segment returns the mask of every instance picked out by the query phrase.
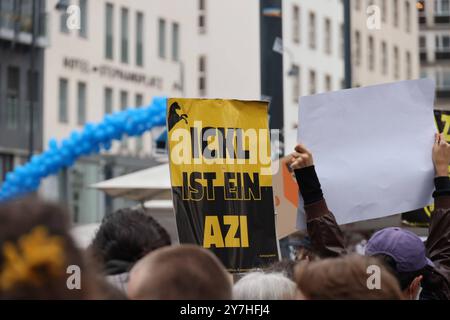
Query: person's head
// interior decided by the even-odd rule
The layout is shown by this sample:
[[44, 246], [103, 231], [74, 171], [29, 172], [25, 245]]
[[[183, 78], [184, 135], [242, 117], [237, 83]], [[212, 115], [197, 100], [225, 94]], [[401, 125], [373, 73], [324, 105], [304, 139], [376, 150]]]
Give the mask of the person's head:
[[233, 299], [238, 300], [294, 300], [296, 293], [296, 284], [282, 273], [251, 272], [240, 279], [233, 287]]
[[395, 227], [383, 229], [375, 233], [369, 240], [365, 249], [366, 256], [373, 256], [378, 258], [383, 261], [396, 277], [404, 294], [405, 298], [410, 299], [415, 299], [419, 292], [421, 282], [428, 266], [432, 268], [433, 264], [426, 256], [426, 250], [424, 245], [420, 238], [410, 231]]
[[296, 268], [295, 277], [298, 288], [297, 299], [318, 300], [374, 300], [378, 299], [387, 300], [400, 300], [403, 296], [395, 277], [377, 259], [369, 257], [357, 255], [349, 255], [344, 257], [327, 259], [311, 262], [304, 262], [299, 264]]
[[128, 285], [128, 295], [130, 299], [173, 300], [227, 300], [232, 298], [232, 287], [231, 278], [220, 261], [214, 254], [207, 250], [197, 246], [191, 245], [176, 246], [161, 248], [149, 254], [139, 261], [131, 270]]
[[[69, 215], [60, 207], [33, 199], [25, 199], [0, 205], [0, 299], [87, 299], [99, 297], [92, 280], [92, 272], [86, 265], [82, 252], [77, 248], [69, 233]], [[79, 284], [81, 289], [70, 290], [68, 284], [77, 288]]]
[[154, 250], [171, 244], [170, 236], [162, 226], [142, 208], [132, 209], [127, 208], [119, 210], [105, 216], [90, 246], [90, 251], [99, 262], [104, 264], [115, 259], [133, 264], [148, 253]]

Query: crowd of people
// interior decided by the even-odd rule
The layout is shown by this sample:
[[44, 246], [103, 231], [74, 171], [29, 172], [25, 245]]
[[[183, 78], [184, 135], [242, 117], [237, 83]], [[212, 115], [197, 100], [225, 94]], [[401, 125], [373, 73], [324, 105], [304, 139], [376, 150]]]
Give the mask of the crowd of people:
[[307, 230], [311, 243], [313, 259], [307, 254], [296, 261], [281, 261], [256, 271], [238, 275], [228, 273], [219, 259], [209, 251], [194, 245], [173, 245], [167, 232], [145, 209], [123, 209], [105, 216], [90, 246], [85, 250], [78, 248], [71, 235], [69, 214], [60, 207], [31, 197], [0, 205], [0, 299], [79, 299], [222, 300], [295, 300], [364, 299], [403, 300], [411, 299], [450, 300], [450, 180], [448, 176], [448, 167], [450, 163], [450, 145], [438, 133], [431, 153], [436, 173], [434, 197], [435, 206], [426, 243], [413, 233], [401, 228], [386, 228], [374, 233], [367, 243], [364, 255], [346, 253], [342, 232], [326, 203], [315, 169], [312, 153], [302, 145], [297, 146], [291, 156], [290, 166], [294, 171], [304, 203], [307, 221]]

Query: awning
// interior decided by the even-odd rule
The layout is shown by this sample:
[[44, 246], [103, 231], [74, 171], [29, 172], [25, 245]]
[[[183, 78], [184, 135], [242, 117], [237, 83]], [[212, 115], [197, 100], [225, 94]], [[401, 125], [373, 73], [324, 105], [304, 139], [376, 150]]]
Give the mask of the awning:
[[128, 199], [137, 201], [158, 200], [171, 200], [171, 187], [169, 169], [169, 164], [164, 164], [118, 177], [91, 185], [90, 187], [101, 190], [113, 197], [122, 197]]

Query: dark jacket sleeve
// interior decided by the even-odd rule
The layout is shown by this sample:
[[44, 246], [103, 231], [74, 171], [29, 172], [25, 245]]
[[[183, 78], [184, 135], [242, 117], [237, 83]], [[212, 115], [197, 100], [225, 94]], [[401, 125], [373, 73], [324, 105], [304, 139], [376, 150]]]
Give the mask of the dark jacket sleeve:
[[438, 266], [439, 271], [445, 275], [450, 282], [450, 181], [449, 177], [437, 177], [435, 180], [435, 192], [432, 194], [435, 199], [435, 209], [431, 215], [431, 219], [429, 231], [429, 235], [426, 242], [426, 246], [429, 259], [433, 261]]
[[336, 222], [334, 215], [330, 212], [325, 201], [319, 180], [316, 173], [314, 165], [313, 166], [295, 170], [296, 179], [303, 199], [306, 216], [308, 234], [311, 239], [314, 252], [322, 257], [335, 257], [346, 253], [343, 234]]

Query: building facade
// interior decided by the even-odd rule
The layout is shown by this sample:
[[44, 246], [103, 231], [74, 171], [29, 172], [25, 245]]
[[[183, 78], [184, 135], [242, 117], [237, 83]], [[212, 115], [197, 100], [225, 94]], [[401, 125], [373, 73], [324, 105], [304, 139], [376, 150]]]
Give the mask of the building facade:
[[[258, 0], [242, 1], [238, 0], [222, 1], [190, 0], [75, 0], [69, 1], [47, 0], [48, 9], [52, 22], [49, 32], [51, 43], [45, 54], [43, 133], [43, 144], [45, 148], [52, 137], [60, 140], [69, 136], [73, 130], [81, 130], [87, 122], [99, 122], [107, 114], [128, 108], [148, 105], [155, 96], [260, 99], [259, 23]], [[153, 145], [155, 138], [162, 132], [158, 129], [139, 138], [127, 139], [114, 143], [110, 152], [81, 159], [73, 167], [45, 180], [40, 191], [45, 197], [68, 204], [76, 223], [84, 223], [99, 220], [104, 213], [129, 204], [120, 199], [113, 200], [88, 187], [92, 183], [155, 165]]]
[[285, 83], [284, 90], [284, 125], [285, 153], [291, 153], [297, 141], [298, 115], [299, 97], [324, 92], [342, 89], [344, 79], [343, 6], [342, 1], [334, 0], [307, 1], [301, 0], [283, 0], [283, 14], [284, 74]]
[[425, 1], [419, 1], [418, 6], [420, 35], [419, 37], [421, 72], [421, 77], [428, 77], [434, 79], [437, 87], [436, 95], [435, 108], [439, 110], [450, 110], [450, 0], [427, 0]]
[[352, 82], [354, 87], [371, 85], [402, 80], [417, 79], [419, 75], [418, 31], [416, 1], [412, 0], [351, 0], [352, 34]]
[[[64, 139], [74, 130], [81, 130], [87, 122], [100, 122], [105, 115], [128, 108], [148, 105], [154, 96], [246, 99], [251, 100], [266, 98], [265, 90], [266, 82], [281, 81], [282, 99], [271, 106], [271, 117], [280, 112], [282, 121], [276, 125], [284, 130], [284, 152], [289, 154], [297, 140], [299, 96], [342, 89], [344, 80], [343, 5], [341, 0], [265, 0], [263, 12], [260, 0], [144, 0], [41, 0], [45, 5], [48, 21], [48, 47], [41, 54], [42, 91], [39, 97], [43, 103], [41, 131], [34, 130], [37, 148], [45, 150], [51, 138]], [[352, 24], [353, 86], [360, 86], [419, 77], [419, 66], [417, 11], [413, 0], [385, 1], [351, 0]], [[156, 163], [153, 145], [161, 130], [157, 129], [138, 138], [130, 138], [113, 144], [111, 151], [81, 159], [73, 167], [45, 180], [40, 189], [42, 196], [65, 203], [73, 214], [75, 222], [84, 223], [99, 220], [104, 213], [128, 205], [122, 200], [113, 200], [88, 187], [93, 183], [150, 166]], [[0, 154], [6, 154], [0, 168], [5, 172], [26, 157], [26, 130], [6, 128], [2, 124], [0, 140]], [[7, 86], [7, 69], [3, 61], [11, 62], [22, 57], [17, 48], [27, 48], [24, 43], [15, 47], [17, 52], [0, 61], [2, 114], [0, 121], [5, 121], [8, 110], [4, 102], [19, 103], [14, 94], [14, 86], [20, 86], [20, 95], [28, 89], [24, 84], [26, 71], [21, 71], [20, 85], [13, 84]], [[272, 39], [263, 46], [266, 34], [261, 24], [263, 15], [281, 20], [282, 47], [277, 54], [272, 52]], [[380, 28], [369, 28], [368, 20], [373, 14], [374, 5], [380, 21]], [[265, 60], [269, 54], [281, 56], [280, 63], [272, 64], [273, 60]], [[23, 62], [14, 62], [26, 70], [28, 57], [23, 53]], [[280, 77], [268, 78], [267, 69], [280, 73]], [[2, 26], [0, 37], [3, 43], [13, 42], [5, 38]], [[18, 3], [12, 1], [1, 1], [2, 7], [6, 3]], [[16, 154], [12, 163], [10, 153]], [[9, 77], [15, 82], [13, 71]], [[26, 123], [26, 117], [18, 122]]]
[[[45, 0], [35, 0], [35, 36], [33, 41], [32, 23], [33, 1], [29, 0], [16, 1], [12, 0], [2, 0], [0, 4], [0, 185], [4, 179], [7, 172], [12, 170], [15, 166], [26, 161], [31, 147], [34, 152], [42, 150], [42, 90], [44, 49], [47, 45], [45, 4]], [[30, 112], [33, 107], [33, 113]]]

